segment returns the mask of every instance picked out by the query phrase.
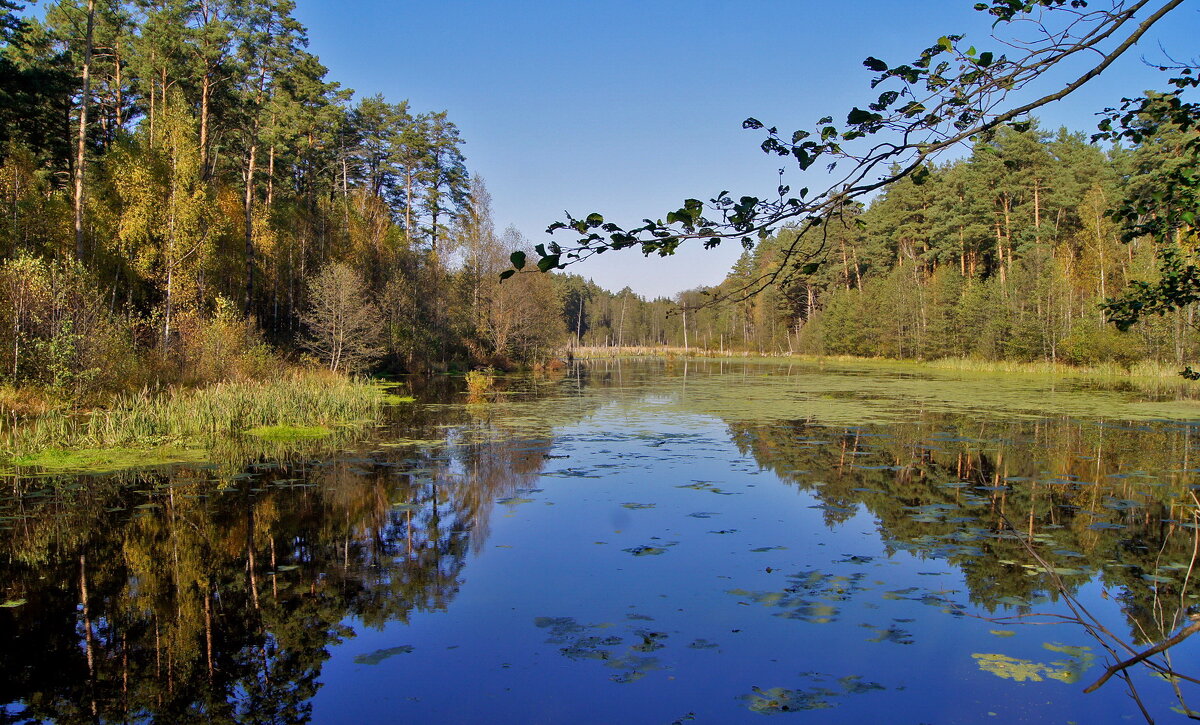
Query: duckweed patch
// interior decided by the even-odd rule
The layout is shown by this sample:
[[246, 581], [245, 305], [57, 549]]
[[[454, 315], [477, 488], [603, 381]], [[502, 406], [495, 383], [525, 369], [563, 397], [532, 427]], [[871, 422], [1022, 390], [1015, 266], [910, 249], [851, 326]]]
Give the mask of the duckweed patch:
[[136, 448], [87, 448], [72, 450], [49, 449], [14, 457], [10, 461], [13, 466], [38, 468], [48, 471], [83, 473], [101, 473], [136, 468], [147, 468], [173, 464], [190, 463], [200, 463], [207, 460], [208, 452], [203, 450], [174, 447]]
[[1093, 665], [1095, 658], [1088, 647], [1067, 646], [1056, 643], [1044, 643], [1043, 648], [1067, 655], [1067, 659], [1048, 663], [1041, 663], [997, 653], [976, 653], [971, 655], [976, 661], [980, 669], [1004, 679], [1009, 679], [1020, 682], [1039, 682], [1050, 679], [1067, 684], [1073, 684], [1079, 681], [1083, 673]]
[[804, 673], [803, 677], [814, 683], [806, 688], [800, 689], [777, 687], [766, 689], [753, 687], [750, 693], [741, 697], [746, 703], [748, 709], [758, 714], [771, 715], [795, 712], [828, 709], [837, 706], [836, 698], [848, 695], [858, 695], [874, 691], [886, 690], [884, 686], [876, 682], [864, 681], [861, 676], [853, 675], [835, 679], [830, 675], [819, 673]]
[[243, 431], [248, 435], [255, 436], [266, 440], [281, 441], [291, 441], [326, 437], [332, 434], [333, 430], [324, 426], [300, 426], [281, 424], [283, 425], [270, 425], [258, 426]]
[[410, 653], [415, 649], [410, 645], [402, 645], [396, 647], [380, 649], [367, 654], [359, 655], [354, 658], [355, 664], [366, 665], [377, 665], [389, 658], [397, 655]]

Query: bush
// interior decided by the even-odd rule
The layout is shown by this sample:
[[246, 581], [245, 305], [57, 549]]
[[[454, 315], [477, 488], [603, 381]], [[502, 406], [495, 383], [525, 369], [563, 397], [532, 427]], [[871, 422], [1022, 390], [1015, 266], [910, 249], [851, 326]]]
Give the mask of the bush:
[[229, 381], [243, 381], [271, 377], [281, 362], [262, 339], [253, 322], [241, 316], [232, 302], [224, 298], [218, 298], [214, 312], [209, 318], [194, 312], [183, 314], [178, 317], [171, 355], [177, 367], [176, 382], [194, 386]]
[[0, 378], [14, 385], [44, 387], [60, 393], [83, 395], [113, 382], [114, 376], [126, 372], [132, 348], [127, 332], [127, 322], [111, 313], [106, 307], [94, 279], [78, 265], [24, 256], [7, 260], [0, 265], [0, 355]]
[[484, 369], [469, 371], [465, 376], [468, 393], [474, 396], [477, 396], [487, 392], [492, 389], [495, 383], [495, 371], [489, 367]]

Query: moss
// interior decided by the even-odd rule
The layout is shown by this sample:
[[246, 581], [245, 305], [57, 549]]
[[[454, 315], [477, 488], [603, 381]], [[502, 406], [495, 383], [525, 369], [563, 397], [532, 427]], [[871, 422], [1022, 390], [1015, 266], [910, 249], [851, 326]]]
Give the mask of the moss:
[[259, 426], [243, 431], [247, 434], [274, 441], [287, 441], [325, 437], [334, 433], [331, 429], [324, 426], [307, 426], [274, 425], [270, 426]]
[[415, 398], [412, 396], [404, 396], [393, 394], [385, 393], [382, 397], [383, 402], [386, 404], [398, 404], [415, 402]]
[[34, 467], [55, 471], [88, 472], [100, 473], [132, 468], [150, 467], [178, 463], [195, 463], [207, 460], [207, 451], [174, 447], [157, 447], [153, 448], [115, 448], [97, 449], [93, 448], [69, 450], [49, 449], [10, 459], [13, 466]]

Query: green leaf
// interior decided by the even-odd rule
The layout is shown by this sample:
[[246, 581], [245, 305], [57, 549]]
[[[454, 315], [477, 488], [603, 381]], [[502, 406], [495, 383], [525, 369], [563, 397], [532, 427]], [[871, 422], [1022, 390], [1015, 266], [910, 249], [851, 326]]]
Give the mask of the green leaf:
[[854, 107], [847, 117], [847, 124], [859, 125], [878, 120], [879, 116], [870, 112]]
[[549, 255], [544, 257], [538, 261], [537, 265], [540, 271], [545, 272], [558, 267], [560, 257], [556, 254], [554, 255]]
[[982, 67], [988, 67], [993, 61], [993, 57], [994, 57], [992, 52], [985, 52], [979, 55], [978, 64]]
[[863, 65], [872, 71], [883, 72], [888, 70], [888, 65], [883, 61], [874, 57], [869, 57], [863, 61]]
[[820, 262], [813, 262], [802, 266], [800, 270], [802, 274], [809, 275], [813, 274], [818, 270], [820, 266]]
[[499, 277], [501, 281], [505, 280], [513, 276], [516, 272], [516, 270], [510, 269], [504, 271], [500, 273]]
[[514, 268], [517, 270], [523, 269], [526, 263], [526, 253], [522, 251], [515, 251], [510, 256], [510, 260]]

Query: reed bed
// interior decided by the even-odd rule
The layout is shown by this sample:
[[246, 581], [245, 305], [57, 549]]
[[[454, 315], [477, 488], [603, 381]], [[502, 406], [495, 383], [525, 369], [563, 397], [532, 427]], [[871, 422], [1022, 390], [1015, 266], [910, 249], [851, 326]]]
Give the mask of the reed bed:
[[385, 402], [381, 387], [321, 372], [300, 371], [269, 381], [221, 383], [197, 390], [172, 390], [158, 395], [147, 392], [120, 396], [104, 409], [85, 412], [50, 410], [0, 434], [0, 456], [15, 459], [49, 449], [144, 447], [171, 445], [211, 445], [214, 439], [262, 426], [334, 426], [374, 419]]

